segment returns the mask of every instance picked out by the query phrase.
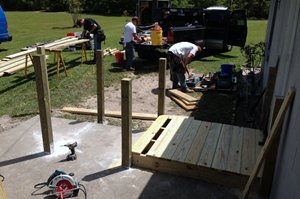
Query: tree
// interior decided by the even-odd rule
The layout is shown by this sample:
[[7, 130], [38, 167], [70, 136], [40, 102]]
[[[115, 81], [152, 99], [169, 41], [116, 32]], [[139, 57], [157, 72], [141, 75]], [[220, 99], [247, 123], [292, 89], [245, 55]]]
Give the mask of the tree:
[[83, 1], [77, 0], [69, 0], [69, 13], [72, 15], [73, 27], [77, 27], [77, 24], [76, 23], [79, 18], [80, 20], [80, 14], [83, 10], [82, 8], [82, 4], [81, 2]]

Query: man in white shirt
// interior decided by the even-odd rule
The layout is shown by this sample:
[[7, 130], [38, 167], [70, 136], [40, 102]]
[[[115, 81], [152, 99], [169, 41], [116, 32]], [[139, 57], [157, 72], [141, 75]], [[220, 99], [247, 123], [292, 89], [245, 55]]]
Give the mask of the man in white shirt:
[[[168, 62], [170, 70], [171, 76], [171, 80], [173, 84], [172, 88], [174, 89], [180, 87], [182, 92], [193, 92], [193, 90], [191, 90], [187, 87], [185, 74], [186, 72], [189, 78], [191, 75], [190, 70], [188, 65], [196, 55], [196, 54], [201, 52], [203, 47], [203, 41], [199, 41], [197, 45], [194, 44], [189, 42], [180, 42], [175, 44], [169, 48], [168, 53]], [[180, 83], [180, 86], [177, 84]]]
[[143, 40], [137, 35], [136, 27], [138, 24], [138, 16], [137, 18], [136, 16], [132, 18], [131, 22], [129, 22], [125, 25], [124, 30], [124, 40], [125, 54], [126, 58], [125, 69], [130, 70], [134, 70], [133, 64], [134, 56], [134, 43], [135, 41], [139, 42]]

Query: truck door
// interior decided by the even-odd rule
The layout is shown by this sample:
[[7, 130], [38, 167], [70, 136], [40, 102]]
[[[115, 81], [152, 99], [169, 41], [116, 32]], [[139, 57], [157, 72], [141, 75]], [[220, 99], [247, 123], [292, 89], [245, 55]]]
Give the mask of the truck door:
[[229, 25], [228, 36], [227, 44], [241, 47], [245, 45], [246, 41], [247, 33], [247, 20], [245, 10], [234, 10], [236, 11], [232, 11], [229, 21]]

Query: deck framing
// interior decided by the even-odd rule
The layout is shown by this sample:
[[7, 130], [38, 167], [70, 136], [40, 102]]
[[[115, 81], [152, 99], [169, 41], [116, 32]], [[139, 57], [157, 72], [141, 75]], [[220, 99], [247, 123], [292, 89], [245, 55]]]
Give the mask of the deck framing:
[[192, 117], [178, 116], [168, 116], [164, 115], [159, 117], [149, 128], [139, 140], [134, 144], [132, 154], [132, 166], [178, 175], [190, 177], [199, 179], [214, 183], [240, 188], [244, 187], [255, 164], [255, 161], [260, 151], [261, 147], [257, 144], [263, 133], [258, 130], [223, 124], [209, 122], [196, 120]]

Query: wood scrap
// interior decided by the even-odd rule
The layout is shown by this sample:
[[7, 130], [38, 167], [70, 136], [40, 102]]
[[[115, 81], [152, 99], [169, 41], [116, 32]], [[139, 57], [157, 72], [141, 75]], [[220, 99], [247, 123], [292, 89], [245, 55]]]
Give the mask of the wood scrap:
[[[76, 114], [93, 115], [97, 115], [97, 110], [95, 109], [77, 108], [75, 107], [65, 107], [61, 110], [64, 112], [74, 113]], [[150, 120], [155, 120], [157, 117], [157, 115], [155, 114], [137, 113], [132, 113], [132, 117], [133, 119]], [[121, 116], [122, 116], [120, 111], [105, 111], [104, 115], [108, 117], [112, 117], [121, 118]]]

